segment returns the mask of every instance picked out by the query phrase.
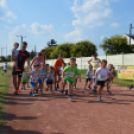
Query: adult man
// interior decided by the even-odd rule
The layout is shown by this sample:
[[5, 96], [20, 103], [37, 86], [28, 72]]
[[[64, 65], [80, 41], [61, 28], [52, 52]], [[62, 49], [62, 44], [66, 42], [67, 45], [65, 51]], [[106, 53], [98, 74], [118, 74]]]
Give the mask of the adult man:
[[[13, 83], [15, 90], [15, 95], [17, 95], [19, 91], [19, 88], [21, 81], [22, 74], [24, 70], [25, 62], [27, 59], [27, 63], [30, 68], [30, 55], [26, 50], [27, 46], [27, 42], [22, 42], [21, 49], [22, 50], [19, 50], [18, 58], [17, 59], [14, 57], [11, 59], [15, 61], [17, 60], [18, 62], [18, 68], [22, 71], [18, 71], [15, 69], [15, 65], [13, 65], [13, 69], [12, 73], [13, 79]], [[17, 77], [18, 75], [18, 79]]]

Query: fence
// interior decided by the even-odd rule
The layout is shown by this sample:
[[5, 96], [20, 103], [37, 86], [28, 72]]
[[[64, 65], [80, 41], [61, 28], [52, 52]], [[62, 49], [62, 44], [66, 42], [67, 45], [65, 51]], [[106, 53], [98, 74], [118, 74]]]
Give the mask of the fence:
[[[100, 60], [105, 59], [107, 59], [108, 63], [109, 64], [113, 64], [117, 70], [118, 65], [134, 65], [134, 54], [119, 54], [119, 55], [103, 56], [99, 56], [98, 58], [102, 59]], [[93, 57], [79, 57], [81, 58], [76, 58], [76, 62], [78, 66], [79, 69], [88, 69], [88, 60], [89, 60]], [[57, 59], [49, 59], [51, 60], [46, 60], [46, 63], [49, 64], [53, 66], [56, 60]], [[69, 58], [64, 58], [65, 63], [68, 63], [69, 62]], [[13, 63], [12, 62], [8, 62], [8, 66], [12, 66]], [[5, 63], [0, 63], [0, 66], [3, 66], [4, 64]]]

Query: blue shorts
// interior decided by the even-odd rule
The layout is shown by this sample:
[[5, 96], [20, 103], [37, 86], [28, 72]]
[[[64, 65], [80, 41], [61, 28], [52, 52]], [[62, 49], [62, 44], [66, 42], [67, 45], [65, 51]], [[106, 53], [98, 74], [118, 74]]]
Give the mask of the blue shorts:
[[36, 83], [34, 82], [30, 82], [32, 86], [32, 88], [36, 87]]
[[6, 70], [2, 70], [6, 73], [8, 71]]
[[43, 84], [43, 81], [40, 79], [38, 79], [38, 83], [41, 84]]
[[86, 78], [86, 82], [91, 81], [92, 81], [92, 78]]

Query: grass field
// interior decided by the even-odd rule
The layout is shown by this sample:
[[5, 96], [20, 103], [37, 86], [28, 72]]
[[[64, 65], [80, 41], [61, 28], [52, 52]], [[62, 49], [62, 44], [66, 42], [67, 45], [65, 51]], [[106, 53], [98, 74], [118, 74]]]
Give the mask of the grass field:
[[[12, 70], [12, 67], [7, 67], [7, 70]], [[3, 67], [0, 67], [0, 70], [3, 70]]]
[[8, 92], [9, 88], [9, 79], [10, 77], [8, 73], [7, 76], [2, 76], [2, 72], [0, 72], [0, 134], [2, 134], [2, 130], [1, 132], [2, 128], [2, 127], [5, 123], [5, 121], [3, 119], [4, 114], [2, 113], [4, 113], [3, 108], [5, 105], [5, 94]]

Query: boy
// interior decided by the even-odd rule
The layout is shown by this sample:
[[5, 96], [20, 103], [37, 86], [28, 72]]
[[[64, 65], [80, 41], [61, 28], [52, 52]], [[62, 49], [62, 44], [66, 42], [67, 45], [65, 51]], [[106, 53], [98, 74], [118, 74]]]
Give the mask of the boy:
[[52, 86], [55, 73], [53, 71], [54, 68], [51, 66], [50, 67], [50, 71], [47, 73], [46, 84], [48, 87], [49, 90], [50, 88], [50, 92], [52, 95]]
[[[58, 58], [55, 63], [54, 66], [54, 74], [55, 72], [54, 81], [54, 88], [56, 91], [59, 87], [59, 84], [61, 80], [60, 73], [61, 67], [62, 69], [62, 64], [64, 63], [63, 56], [64, 55], [60, 54], [59, 53]], [[58, 75], [58, 79], [57, 81], [57, 77]], [[57, 84], [57, 85], [56, 86], [56, 84]]]
[[3, 71], [2, 75], [4, 75], [4, 73], [6, 77], [7, 69], [7, 61], [3, 67]]
[[12, 59], [15, 58], [16, 58], [15, 62], [14, 63], [16, 71], [21, 71], [18, 67], [18, 57], [19, 51], [17, 50], [19, 46], [19, 43], [15, 42], [13, 46], [15, 47], [12, 49]]
[[[76, 58], [72, 57], [70, 59], [70, 65], [65, 67], [62, 74], [62, 78], [64, 79], [64, 83], [62, 84], [67, 83], [68, 84], [68, 88], [69, 100], [71, 100], [71, 90], [74, 86], [75, 80], [75, 78], [79, 78], [80, 76], [80, 83], [81, 81], [81, 76], [80, 72], [75, 65], [76, 63]], [[77, 77], [76, 75], [77, 73]]]
[[95, 82], [97, 86], [98, 92], [98, 96], [99, 94], [98, 100], [101, 101], [101, 91], [103, 90], [106, 80], [107, 82], [108, 77], [111, 78], [111, 77], [108, 70], [107, 65], [107, 60], [103, 59], [101, 65], [101, 67], [96, 70], [95, 77]]
[[94, 75], [93, 68], [93, 67], [90, 63], [89, 68], [88, 72], [87, 70], [87, 75], [85, 83], [84, 90], [86, 90], [86, 86], [87, 86], [89, 80], [90, 83], [88, 87], [90, 88], [88, 89], [91, 89], [91, 85], [93, 81], [93, 73]]

